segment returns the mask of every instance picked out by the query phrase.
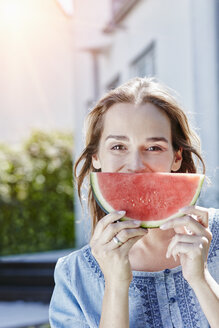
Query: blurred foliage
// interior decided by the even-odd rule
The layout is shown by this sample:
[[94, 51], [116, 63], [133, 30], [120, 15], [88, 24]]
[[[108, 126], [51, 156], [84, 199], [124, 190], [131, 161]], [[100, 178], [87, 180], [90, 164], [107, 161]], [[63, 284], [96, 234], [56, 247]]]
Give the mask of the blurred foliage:
[[40, 131], [34, 131], [29, 139], [18, 149], [12, 149], [4, 145], [0, 145], [0, 255], [26, 253], [74, 247], [73, 200], [72, 171], [72, 161], [73, 139], [71, 134], [63, 133], [59, 132], [47, 133]]

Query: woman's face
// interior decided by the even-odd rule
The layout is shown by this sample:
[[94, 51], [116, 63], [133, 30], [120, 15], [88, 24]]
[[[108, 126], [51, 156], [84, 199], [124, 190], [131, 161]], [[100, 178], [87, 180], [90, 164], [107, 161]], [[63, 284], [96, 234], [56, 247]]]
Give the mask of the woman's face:
[[143, 105], [135, 105], [127, 103], [114, 104], [106, 113], [104, 119], [104, 126], [102, 135], [100, 141], [98, 153], [92, 158], [93, 166], [97, 169], [101, 169], [102, 172], [118, 172], [131, 173], [154, 172], [167, 172], [176, 171], [180, 168], [182, 160], [181, 150], [174, 152], [172, 147], [171, 126], [170, 121], [167, 115], [157, 107], [151, 103], [147, 103]]

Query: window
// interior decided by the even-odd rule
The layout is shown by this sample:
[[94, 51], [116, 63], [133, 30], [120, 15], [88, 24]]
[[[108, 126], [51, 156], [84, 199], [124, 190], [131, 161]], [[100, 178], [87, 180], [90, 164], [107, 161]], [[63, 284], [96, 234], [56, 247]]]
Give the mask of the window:
[[153, 42], [138, 56], [137, 56], [131, 64], [131, 77], [140, 76], [138, 77], [150, 76], [154, 76], [155, 74], [155, 43]]

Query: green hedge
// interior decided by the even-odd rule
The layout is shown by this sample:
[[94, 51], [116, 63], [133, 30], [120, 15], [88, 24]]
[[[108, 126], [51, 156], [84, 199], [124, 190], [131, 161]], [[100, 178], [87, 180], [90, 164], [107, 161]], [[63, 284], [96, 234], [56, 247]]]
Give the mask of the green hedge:
[[58, 132], [54, 133], [47, 133], [40, 131], [35, 131], [27, 141], [17, 150], [9, 148], [5, 145], [0, 145], [0, 255], [26, 253], [74, 247], [73, 200], [72, 173], [72, 161], [73, 139], [72, 135], [65, 133]]

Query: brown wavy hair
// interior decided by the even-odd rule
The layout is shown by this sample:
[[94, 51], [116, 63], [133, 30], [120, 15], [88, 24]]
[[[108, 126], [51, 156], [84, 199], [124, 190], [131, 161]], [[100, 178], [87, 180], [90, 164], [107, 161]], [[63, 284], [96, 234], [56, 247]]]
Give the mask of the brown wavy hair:
[[[97, 153], [101, 136], [103, 129], [104, 115], [111, 106], [118, 103], [127, 103], [139, 105], [150, 103], [155, 105], [166, 113], [169, 118], [171, 123], [172, 143], [174, 151], [182, 149], [182, 155], [183, 159], [180, 169], [176, 172], [187, 173], [196, 173], [201, 163], [202, 166], [202, 172], [205, 173], [205, 165], [200, 153], [200, 141], [196, 133], [190, 127], [186, 116], [181, 105], [177, 101], [173, 91], [162, 84], [153, 78], [134, 78], [113, 90], [111, 90], [101, 98], [90, 112], [87, 118], [85, 127], [86, 133], [85, 148], [76, 162], [74, 166], [74, 175], [77, 183], [78, 193], [81, 202], [81, 193], [82, 185], [91, 172], [96, 172], [101, 171], [94, 168], [92, 164], [92, 156]], [[88, 205], [92, 218], [92, 233], [96, 224], [105, 214], [94, 199], [90, 185], [88, 186]], [[80, 171], [77, 176], [77, 169], [79, 164], [82, 164]]]

